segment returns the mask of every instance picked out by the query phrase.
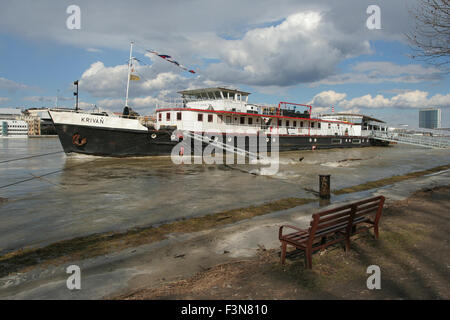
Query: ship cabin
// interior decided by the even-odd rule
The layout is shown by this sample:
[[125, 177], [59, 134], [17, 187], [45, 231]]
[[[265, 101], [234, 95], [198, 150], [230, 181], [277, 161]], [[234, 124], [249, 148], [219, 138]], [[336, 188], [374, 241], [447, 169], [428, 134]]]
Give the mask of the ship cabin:
[[345, 121], [352, 122], [360, 128], [360, 132], [359, 135], [363, 136], [367, 136], [371, 134], [371, 132], [376, 131], [380, 131], [387, 132], [388, 128], [387, 124], [383, 121], [372, 117], [361, 114], [345, 113], [338, 113], [336, 114], [328, 114], [320, 116], [323, 119], [330, 120]]
[[[354, 126], [352, 122], [333, 119], [329, 120], [311, 117], [311, 106], [281, 103], [277, 106], [264, 106], [248, 103], [250, 93], [234, 89], [216, 87], [211, 88], [188, 90], [178, 92], [182, 95], [181, 103], [174, 107], [163, 106], [156, 109], [156, 129], [169, 128], [198, 132], [215, 133], [258, 134], [256, 133], [287, 135], [316, 136], [336, 136], [340, 135], [355, 136], [361, 133], [360, 126]], [[303, 107], [308, 107], [306, 112]]]

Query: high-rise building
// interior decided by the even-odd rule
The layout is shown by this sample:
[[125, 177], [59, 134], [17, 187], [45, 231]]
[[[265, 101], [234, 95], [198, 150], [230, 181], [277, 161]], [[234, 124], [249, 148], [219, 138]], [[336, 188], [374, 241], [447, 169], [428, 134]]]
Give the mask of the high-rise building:
[[436, 108], [429, 108], [425, 109], [421, 109], [419, 112], [419, 127], [422, 128], [433, 129], [440, 128], [441, 126], [441, 110]]

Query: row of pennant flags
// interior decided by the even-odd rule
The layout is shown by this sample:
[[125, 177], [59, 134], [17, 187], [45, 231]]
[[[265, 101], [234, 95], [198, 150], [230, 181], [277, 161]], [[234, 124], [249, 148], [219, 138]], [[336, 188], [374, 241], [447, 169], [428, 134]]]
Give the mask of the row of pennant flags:
[[[155, 55], [169, 62], [190, 73], [194, 74], [197, 73], [193, 70], [188, 68], [176, 61], [170, 56], [165, 54], [159, 54], [158, 52], [151, 50], [146, 50], [146, 51]], [[130, 75], [130, 80], [138, 81], [141, 78], [137, 75], [133, 74], [134, 70], [134, 66], [131, 71], [132, 72]], [[332, 113], [336, 112], [335, 111], [335, 109], [333, 105], [332, 107]]]
[[[176, 61], [170, 56], [165, 54], [159, 54], [158, 52], [151, 50], [146, 50], [146, 51], [155, 55], [169, 62], [190, 73], [194, 74], [197, 73], [193, 70], [188, 68]], [[131, 70], [130, 76], [130, 80], [138, 81], [141, 78], [137, 75], [133, 74], [134, 70], [135, 72], [134, 66]]]

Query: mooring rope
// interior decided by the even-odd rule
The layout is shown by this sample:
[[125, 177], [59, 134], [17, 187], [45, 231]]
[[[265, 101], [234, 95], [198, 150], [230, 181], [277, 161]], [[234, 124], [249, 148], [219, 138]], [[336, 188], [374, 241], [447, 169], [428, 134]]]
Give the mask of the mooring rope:
[[30, 156], [25, 157], [21, 158], [12, 159], [0, 161], [0, 164], [5, 163], [17, 161], [22, 160], [34, 158], [39, 157], [55, 154], [61, 153], [65, 151], [60, 151], [54, 152], [42, 154]]

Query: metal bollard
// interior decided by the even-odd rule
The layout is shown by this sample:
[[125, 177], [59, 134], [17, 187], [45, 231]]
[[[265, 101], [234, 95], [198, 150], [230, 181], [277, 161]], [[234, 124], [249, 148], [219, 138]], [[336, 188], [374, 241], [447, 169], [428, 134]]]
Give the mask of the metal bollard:
[[330, 199], [330, 175], [319, 175], [319, 191], [320, 189], [319, 195], [321, 199]]

